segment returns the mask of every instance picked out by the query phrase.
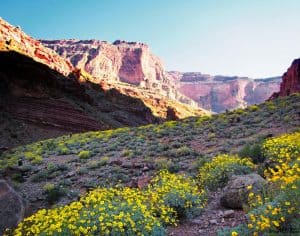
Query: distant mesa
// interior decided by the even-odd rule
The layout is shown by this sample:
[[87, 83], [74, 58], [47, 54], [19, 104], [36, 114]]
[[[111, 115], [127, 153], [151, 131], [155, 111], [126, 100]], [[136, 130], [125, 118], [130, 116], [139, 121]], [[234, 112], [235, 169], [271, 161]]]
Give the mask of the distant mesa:
[[214, 76], [207, 74], [203, 74], [199, 72], [188, 72], [184, 73], [172, 71], [168, 73], [177, 83], [177, 88], [179, 92], [192, 99], [198, 103], [200, 107], [217, 113], [238, 108], [243, 108], [249, 105], [261, 103], [266, 100], [275, 92], [279, 91], [281, 81], [281, 77], [277, 77], [264, 79], [253, 79], [245, 77], [231, 76], [219, 76], [221, 75]]

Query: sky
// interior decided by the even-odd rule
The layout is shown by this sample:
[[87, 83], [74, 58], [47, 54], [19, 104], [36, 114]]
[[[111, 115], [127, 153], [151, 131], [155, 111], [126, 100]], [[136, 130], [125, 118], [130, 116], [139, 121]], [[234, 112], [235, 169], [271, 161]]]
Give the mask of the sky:
[[143, 42], [149, 45], [153, 53], [162, 59], [166, 70], [175, 70], [185, 72], [200, 72], [215, 75], [233, 75], [260, 78], [282, 75], [290, 65], [293, 59], [300, 57], [300, 27], [299, 20], [300, 0], [83, 0], [10, 0], [1, 2], [0, 11], [0, 16], [11, 24], [20, 26], [28, 34], [39, 39], [98, 39], [112, 42], [118, 39]]

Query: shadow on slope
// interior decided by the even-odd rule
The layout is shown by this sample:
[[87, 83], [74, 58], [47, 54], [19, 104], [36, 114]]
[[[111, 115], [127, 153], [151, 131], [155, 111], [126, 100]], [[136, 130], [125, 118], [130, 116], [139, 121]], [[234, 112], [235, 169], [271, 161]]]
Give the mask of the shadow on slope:
[[152, 115], [151, 110], [147, 107], [138, 99], [124, 95], [113, 89], [105, 91], [99, 85], [88, 82], [79, 82], [74, 73], [66, 77], [56, 71], [41, 63], [36, 62], [31, 58], [19, 53], [11, 51], [9, 52], [1, 51], [0, 56], [0, 129], [1, 134], [0, 141], [0, 147], [5, 148], [9, 148], [20, 145], [47, 138], [54, 137], [64, 134], [94, 130], [101, 130], [126, 126], [136, 126], [159, 122], [158, 118]]

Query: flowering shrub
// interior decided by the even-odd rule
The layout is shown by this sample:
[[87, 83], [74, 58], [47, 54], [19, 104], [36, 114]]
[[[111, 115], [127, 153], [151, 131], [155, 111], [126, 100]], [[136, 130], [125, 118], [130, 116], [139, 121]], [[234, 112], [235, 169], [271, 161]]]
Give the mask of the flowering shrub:
[[[269, 184], [269, 188], [265, 193], [257, 194], [250, 192], [249, 195], [249, 202], [250, 208], [247, 215], [248, 217], [247, 234], [244, 233], [245, 229], [238, 231], [241, 235], [257, 235], [282, 232], [287, 233], [299, 233], [300, 231], [299, 211], [300, 207], [300, 203], [298, 199], [300, 199], [300, 131], [292, 134], [287, 134], [267, 140], [263, 145], [263, 150], [264, 154], [268, 159], [269, 167], [265, 169], [264, 174]], [[251, 185], [247, 187], [251, 190]]]
[[264, 143], [263, 148], [264, 153], [269, 159], [271, 166], [264, 171], [265, 176], [270, 184], [270, 190], [267, 196], [264, 196], [252, 194], [249, 196], [249, 200], [252, 206], [252, 210], [250, 210], [249, 215], [250, 222], [247, 226], [257, 232], [281, 231], [290, 228], [289, 224], [293, 218], [297, 217], [299, 213], [300, 203], [295, 199], [299, 199], [300, 195], [300, 132], [295, 132], [297, 133], [283, 135], [279, 137], [270, 139]]
[[[177, 212], [178, 208], [187, 215], [191, 213], [192, 208], [201, 208], [204, 203], [203, 191], [200, 193], [194, 181], [181, 175], [170, 174], [168, 171], [162, 171], [153, 179], [151, 185], [144, 191], [137, 189], [125, 187], [121, 188], [102, 188], [92, 191], [78, 201], [65, 206], [47, 210], [43, 209], [31, 216], [23, 220], [11, 234], [16, 235], [165, 235], [164, 225], [176, 225], [177, 217], [182, 212]], [[7, 232], [7, 236], [11, 233]]]
[[215, 157], [211, 161], [206, 163], [201, 167], [200, 167], [198, 176], [200, 184], [203, 187], [213, 190], [219, 187], [223, 187], [228, 181], [231, 176], [235, 174], [247, 174], [253, 171], [255, 166], [249, 158], [242, 158], [242, 159], [237, 156], [232, 156], [223, 154]]
[[204, 191], [200, 190], [195, 180], [189, 177], [185, 177], [184, 175], [180, 175], [172, 174], [165, 170], [163, 170], [152, 180], [150, 185], [146, 193], [154, 200], [153, 202], [156, 206], [157, 209], [161, 209], [166, 206], [174, 210], [179, 218], [190, 218], [200, 213], [201, 209], [203, 208], [206, 201], [206, 196]]

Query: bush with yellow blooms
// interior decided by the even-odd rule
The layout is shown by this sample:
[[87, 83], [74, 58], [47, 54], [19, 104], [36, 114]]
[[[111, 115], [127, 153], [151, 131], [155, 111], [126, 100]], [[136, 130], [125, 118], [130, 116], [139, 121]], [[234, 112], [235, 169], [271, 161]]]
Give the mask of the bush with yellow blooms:
[[68, 205], [47, 210], [43, 209], [22, 221], [14, 231], [7, 231], [6, 235], [101, 235], [165, 235], [165, 225], [175, 225], [178, 220], [178, 216], [189, 216], [195, 213], [194, 209], [201, 209], [204, 205], [206, 199], [204, 192], [200, 190], [192, 179], [184, 176], [172, 174], [165, 170], [158, 173], [149, 186], [144, 190], [126, 187], [104, 188], [95, 189], [79, 200]]
[[211, 190], [215, 190], [219, 187], [224, 187], [232, 175], [236, 175], [247, 174], [253, 172], [255, 166], [249, 158], [239, 158], [238, 156], [222, 154], [217, 156], [210, 161], [206, 163], [201, 167], [200, 166], [198, 177], [200, 185], [204, 188], [207, 188]]
[[[264, 192], [259, 194], [251, 192], [249, 194], [249, 209], [247, 209], [248, 222], [247, 225], [241, 225], [233, 229], [221, 232], [219, 235], [230, 235], [230, 233], [235, 232], [239, 235], [270, 235], [277, 234], [288, 235], [293, 234], [297, 235], [300, 234], [300, 148], [300, 132], [294, 132], [296, 133], [287, 134], [277, 137], [268, 139], [263, 145], [263, 152], [267, 160], [264, 174], [269, 184], [268, 189]], [[251, 185], [247, 187], [251, 190]]]

